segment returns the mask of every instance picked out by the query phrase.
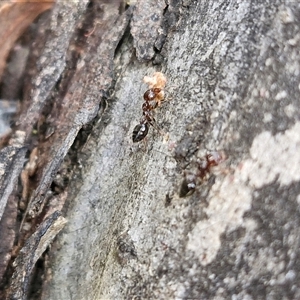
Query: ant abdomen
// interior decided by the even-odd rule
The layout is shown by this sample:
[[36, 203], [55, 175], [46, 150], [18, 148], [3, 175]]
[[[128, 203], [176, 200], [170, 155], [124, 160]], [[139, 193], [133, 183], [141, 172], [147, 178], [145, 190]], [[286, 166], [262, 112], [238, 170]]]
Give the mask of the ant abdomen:
[[149, 129], [149, 127], [148, 123], [143, 123], [136, 125], [134, 128], [132, 136], [133, 143], [138, 142], [144, 139], [148, 133]]
[[192, 195], [194, 193], [196, 186], [196, 176], [192, 175], [190, 175], [185, 177], [181, 185], [180, 191], [179, 193], [179, 197], [184, 197]]

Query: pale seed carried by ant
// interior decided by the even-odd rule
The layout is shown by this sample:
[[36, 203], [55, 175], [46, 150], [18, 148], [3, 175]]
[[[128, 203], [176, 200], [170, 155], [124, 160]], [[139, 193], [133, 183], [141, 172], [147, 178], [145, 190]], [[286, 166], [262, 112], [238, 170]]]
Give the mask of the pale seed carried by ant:
[[164, 89], [166, 84], [166, 77], [162, 74], [164, 73], [159, 72], [155, 72], [152, 77], [146, 76], [145, 75], [144, 80], [143, 78], [144, 83], [148, 84], [150, 89], [153, 88], [157, 88]]

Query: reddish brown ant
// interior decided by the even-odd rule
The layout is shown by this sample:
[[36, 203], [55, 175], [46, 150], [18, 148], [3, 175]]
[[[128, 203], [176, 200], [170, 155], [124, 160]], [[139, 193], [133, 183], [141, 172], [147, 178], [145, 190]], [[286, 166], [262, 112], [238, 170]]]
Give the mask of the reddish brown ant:
[[143, 114], [143, 116], [140, 122], [140, 124], [136, 125], [133, 131], [133, 135], [132, 136], [133, 142], [138, 142], [144, 139], [148, 133], [149, 129], [149, 125], [150, 125], [154, 127], [155, 120], [153, 116], [153, 111], [159, 104], [163, 96], [161, 94], [162, 90], [159, 88], [154, 88], [147, 90], [144, 94], [144, 99], [145, 101], [142, 106]]
[[132, 138], [133, 142], [138, 142], [142, 140], [147, 136], [149, 129], [149, 125], [155, 127], [156, 122], [153, 115], [153, 110], [157, 108], [161, 103], [164, 99], [164, 93], [163, 89], [166, 83], [166, 80], [163, 74], [159, 72], [155, 72], [153, 77], [145, 77], [144, 80], [150, 87], [144, 94], [144, 99], [145, 101], [142, 106], [143, 116], [139, 124], [135, 126], [133, 131]]
[[203, 158], [199, 159], [197, 162], [197, 167], [196, 172], [192, 173], [187, 173], [185, 174], [185, 178], [181, 185], [179, 196], [181, 197], [185, 197], [190, 195], [193, 194], [196, 188], [197, 182], [198, 184], [199, 179], [203, 181], [207, 176], [210, 172], [212, 167], [219, 165], [225, 158], [223, 154], [215, 151], [208, 154]]

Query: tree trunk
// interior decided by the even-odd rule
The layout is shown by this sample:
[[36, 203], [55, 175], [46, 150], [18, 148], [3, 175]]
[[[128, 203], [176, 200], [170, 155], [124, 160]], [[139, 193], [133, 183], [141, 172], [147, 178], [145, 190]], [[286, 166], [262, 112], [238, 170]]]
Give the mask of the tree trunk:
[[[52, 27], [38, 62], [40, 67], [25, 94], [24, 106], [16, 129], [24, 134], [25, 143], [32, 139], [32, 131], [36, 123], [47, 123], [47, 130], [39, 131], [38, 158], [35, 188], [31, 191], [24, 224], [29, 218], [47, 220], [53, 211], [61, 210], [67, 224], [44, 256], [45, 272], [41, 299], [277, 299], [300, 299], [299, 268], [299, 235], [300, 153], [299, 72], [300, 68], [299, 41], [300, 10], [297, 3], [277, 1], [179, 1], [147, 0], [125, 9], [121, 3], [99, 2], [88, 8], [86, 2], [72, 6], [72, 15], [65, 25], [62, 17], [69, 13], [71, 4], [57, 2], [48, 19]], [[155, 122], [143, 142], [132, 143], [132, 131], [142, 118], [143, 93], [149, 88], [142, 79], [158, 71], [166, 76], [165, 99], [155, 110]], [[215, 167], [204, 166], [208, 159], [220, 156]], [[8, 297], [14, 298], [18, 291], [15, 287]], [[32, 275], [33, 263], [27, 273]], [[29, 282], [23, 297], [27, 297]]]

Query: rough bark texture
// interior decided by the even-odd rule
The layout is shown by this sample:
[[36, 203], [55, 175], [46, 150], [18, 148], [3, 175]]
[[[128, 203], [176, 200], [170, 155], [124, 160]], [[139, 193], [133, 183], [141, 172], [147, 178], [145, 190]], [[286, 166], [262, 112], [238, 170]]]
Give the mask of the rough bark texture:
[[[174, 1], [165, 6], [163, 1], [147, 1], [148, 12], [153, 7], [154, 15], [142, 14], [144, 7], [133, 9], [133, 39], [127, 31], [117, 47], [131, 13], [128, 11], [120, 17], [114, 32], [111, 48], [107, 48], [110, 55], [105, 69], [92, 55], [98, 55], [101, 47], [92, 48], [91, 58], [84, 63], [93, 62], [92, 74], [109, 81], [99, 83], [101, 102], [91, 101], [93, 116], [95, 102], [102, 108], [83, 148], [77, 155], [78, 164], [72, 171], [72, 177], [63, 193], [68, 205], [63, 212], [68, 222], [49, 251], [50, 267], [42, 295], [43, 299], [278, 299], [300, 299], [299, 267], [300, 179], [300, 115], [299, 111], [300, 83], [300, 6], [294, 1]], [[146, 144], [132, 144], [131, 132], [142, 116], [143, 94], [148, 87], [141, 80], [156, 71], [162, 71], [167, 78], [166, 101], [157, 109], [156, 121], [164, 135], [151, 128]], [[226, 158], [202, 184], [199, 179], [195, 191], [191, 196], [180, 198], [179, 191], [186, 172], [196, 172], [197, 160], [212, 151], [224, 151]], [[160, 28], [152, 22], [150, 28], [160, 32], [154, 44], [153, 34], [144, 34], [149, 20], [160, 22]], [[31, 200], [42, 199], [50, 183], [49, 176], [47, 182]], [[82, 102], [96, 98], [94, 80], [88, 95]], [[92, 118], [86, 118], [72, 130], [78, 132], [81, 126]], [[149, 39], [149, 51], [144, 50], [146, 43], [143, 38]], [[58, 163], [48, 171], [52, 174], [58, 169]], [[143, 60], [153, 57], [155, 51], [154, 64]], [[139, 47], [136, 60], [133, 46]]]

